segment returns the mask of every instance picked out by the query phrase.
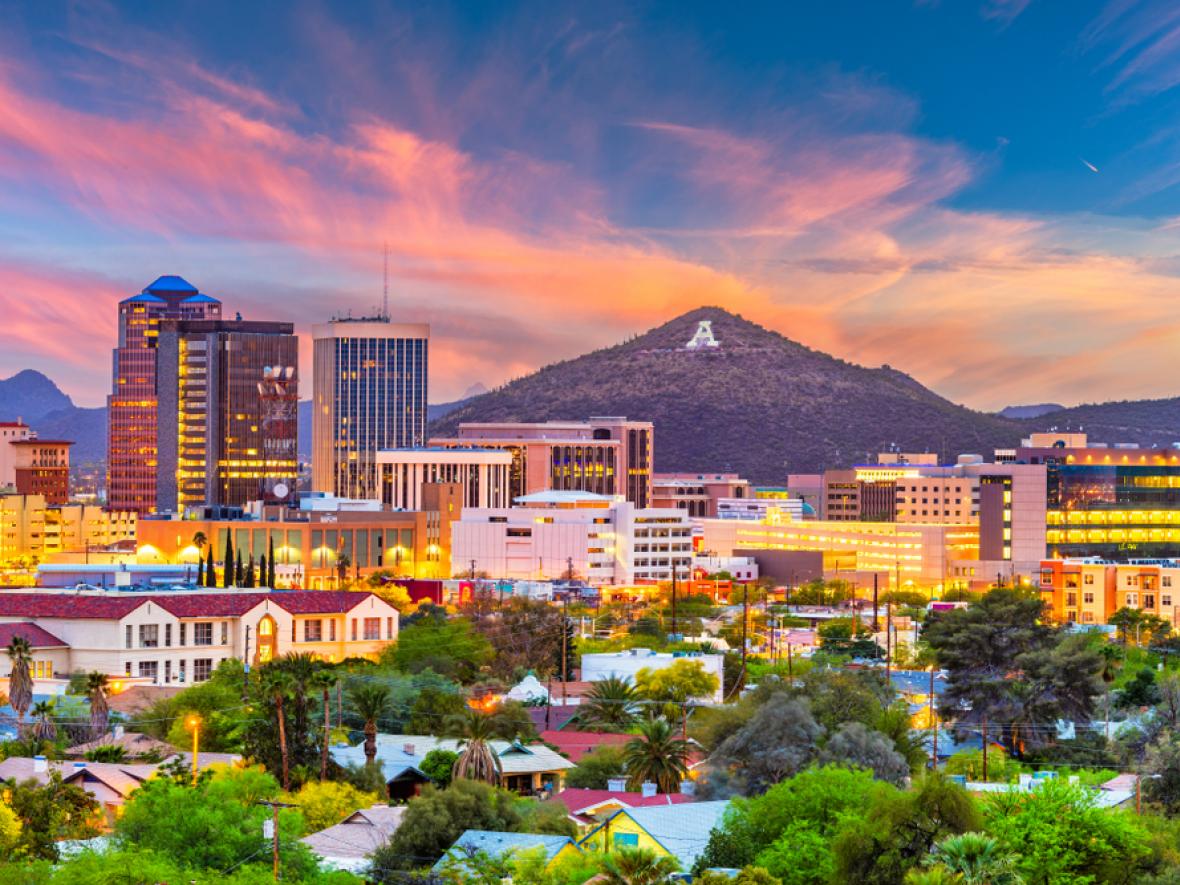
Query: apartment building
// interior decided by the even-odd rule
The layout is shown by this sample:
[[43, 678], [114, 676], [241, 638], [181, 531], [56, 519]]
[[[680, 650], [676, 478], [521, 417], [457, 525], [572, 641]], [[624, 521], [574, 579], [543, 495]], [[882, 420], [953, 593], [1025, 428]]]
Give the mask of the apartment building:
[[134, 511], [108, 511], [94, 504], [76, 504], [50, 505], [44, 495], [12, 495], [0, 495], [0, 563], [21, 559], [43, 560], [56, 553], [98, 550], [122, 543], [135, 542], [138, 516]]
[[1107, 623], [1112, 615], [1122, 608], [1136, 609], [1158, 616], [1174, 626], [1180, 626], [1180, 560], [1135, 560], [1128, 562], [1113, 562], [1096, 559], [1074, 559], [1070, 560], [1047, 560], [1041, 564], [1040, 591], [1058, 621], [1088, 624]]
[[751, 489], [749, 481], [735, 474], [710, 474], [675, 473], [654, 475], [652, 482], [652, 506], [659, 508], [676, 508], [686, 510], [689, 516], [695, 517], [714, 518], [719, 516], [719, 506], [722, 501], [743, 501], [751, 499]]

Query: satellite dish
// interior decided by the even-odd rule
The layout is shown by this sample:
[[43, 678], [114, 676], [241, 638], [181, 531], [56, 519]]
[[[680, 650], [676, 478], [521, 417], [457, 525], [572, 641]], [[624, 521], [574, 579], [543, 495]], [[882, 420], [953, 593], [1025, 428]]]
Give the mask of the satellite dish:
[[281, 499], [287, 497], [289, 493], [289, 488], [285, 483], [279, 482], [273, 488], [273, 495], [277, 498]]

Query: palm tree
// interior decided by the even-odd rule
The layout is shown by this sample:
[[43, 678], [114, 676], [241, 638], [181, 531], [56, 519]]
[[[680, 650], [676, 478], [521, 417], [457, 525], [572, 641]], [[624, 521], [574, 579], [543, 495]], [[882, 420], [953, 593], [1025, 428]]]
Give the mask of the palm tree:
[[9, 694], [10, 704], [17, 713], [18, 734], [21, 730], [24, 716], [32, 703], [33, 681], [29, 666], [32, 658], [31, 646], [27, 638], [19, 635], [14, 635], [7, 647], [7, 653], [11, 662], [11, 671], [9, 679]]
[[1106, 739], [1110, 741], [1110, 710], [1111, 690], [1118, 672], [1122, 665], [1123, 650], [1112, 644], [1106, 643], [1099, 650], [1102, 660], [1100, 675], [1106, 689]]
[[88, 673], [86, 684], [87, 692], [90, 704], [89, 724], [93, 737], [97, 738], [106, 733], [109, 719], [109, 708], [107, 702], [107, 692], [109, 685], [109, 679], [107, 675], [98, 671]]
[[931, 855], [931, 861], [958, 875], [965, 885], [1022, 885], [1023, 879], [1016, 870], [1013, 855], [1004, 849], [996, 839], [981, 833], [968, 832], [947, 837], [937, 844]]
[[37, 703], [33, 706], [32, 711], [35, 721], [32, 726], [32, 735], [36, 740], [50, 742], [56, 739], [57, 729], [52, 717], [54, 708], [51, 702], [43, 701]]
[[496, 734], [498, 725], [494, 716], [470, 709], [449, 718], [444, 725], [444, 734], [460, 739], [459, 747], [461, 751], [453, 767], [453, 777], [486, 782], [494, 785], [498, 783], [501, 772], [500, 760], [489, 744]]
[[585, 730], [625, 732], [633, 726], [637, 718], [639, 695], [629, 677], [610, 677], [595, 681], [579, 709], [578, 718], [578, 727]]
[[596, 880], [607, 885], [661, 885], [672, 881], [672, 876], [678, 872], [679, 864], [669, 856], [657, 856], [653, 851], [642, 849], [623, 849], [610, 853], [604, 860], [602, 873]]
[[353, 681], [348, 687], [349, 701], [355, 712], [364, 722], [363, 728], [365, 739], [364, 751], [367, 765], [372, 765], [376, 757], [377, 722], [387, 711], [390, 704], [390, 689], [387, 684], [367, 680]]
[[331, 735], [330, 690], [336, 685], [338, 678], [329, 665], [324, 665], [312, 678], [312, 687], [321, 689], [323, 705], [323, 737], [321, 753], [321, 770], [320, 777], [321, 781], [327, 779], [328, 760]]
[[261, 680], [264, 691], [274, 701], [278, 729], [282, 782], [284, 790], [290, 790], [289, 757], [289, 749], [287, 741], [285, 703], [292, 691], [294, 681], [290, 674], [282, 669], [271, 666], [261, 674]]
[[943, 866], [938, 865], [925, 869], [915, 869], [908, 872], [904, 881], [905, 885], [961, 885], [964, 881], [962, 877]]
[[639, 735], [624, 746], [624, 769], [628, 777], [628, 790], [639, 790], [644, 782], [655, 782], [660, 793], [676, 793], [688, 770], [689, 744], [677, 736], [675, 727], [665, 718], [659, 717], [642, 721], [639, 726]]

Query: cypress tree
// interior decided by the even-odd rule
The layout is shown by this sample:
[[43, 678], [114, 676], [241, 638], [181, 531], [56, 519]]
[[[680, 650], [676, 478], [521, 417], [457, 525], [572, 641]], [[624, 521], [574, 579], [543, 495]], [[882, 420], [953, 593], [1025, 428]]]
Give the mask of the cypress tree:
[[211, 543], [207, 551], [207, 557], [205, 571], [205, 586], [212, 588], [217, 587], [214, 557]]
[[273, 538], [273, 534], [269, 539], [267, 560], [268, 568], [266, 583], [268, 587], [274, 588], [275, 584], [275, 559]]
[[224, 562], [223, 579], [222, 587], [228, 588], [233, 585], [235, 573], [234, 565], [235, 561], [231, 532], [227, 530]]
[[253, 551], [249, 555], [244, 584], [247, 588], [253, 588], [256, 586], [255, 575], [255, 564]]
[[241, 587], [244, 582], [244, 566], [240, 550], [238, 550], [236, 556], [236, 561], [234, 569], [235, 579], [235, 586]]
[[268, 580], [268, 560], [266, 554], [261, 554], [258, 571], [259, 581], [259, 586], [264, 587], [269, 587]]
[[198, 573], [196, 581], [197, 586], [204, 586], [204, 558], [198, 558]]

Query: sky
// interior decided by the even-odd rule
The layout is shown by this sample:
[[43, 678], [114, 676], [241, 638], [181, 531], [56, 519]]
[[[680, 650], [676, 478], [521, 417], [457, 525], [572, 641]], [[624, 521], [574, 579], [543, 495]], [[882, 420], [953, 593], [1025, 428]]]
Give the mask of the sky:
[[248, 319], [292, 320], [302, 334], [333, 314], [369, 314], [381, 300], [385, 248], [393, 319], [432, 324], [430, 399], [440, 403], [641, 332], [701, 305], [723, 306], [812, 347], [864, 365], [890, 364], [951, 399], [977, 408], [1175, 396], [1180, 357], [1180, 6], [1169, 0], [904, 0], [744, 3], [537, 3], [61, 2], [0, 3], [0, 376], [31, 367], [45, 372], [81, 405], [99, 405], [108, 391], [117, 302], [164, 273], [180, 274]]

